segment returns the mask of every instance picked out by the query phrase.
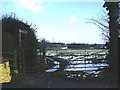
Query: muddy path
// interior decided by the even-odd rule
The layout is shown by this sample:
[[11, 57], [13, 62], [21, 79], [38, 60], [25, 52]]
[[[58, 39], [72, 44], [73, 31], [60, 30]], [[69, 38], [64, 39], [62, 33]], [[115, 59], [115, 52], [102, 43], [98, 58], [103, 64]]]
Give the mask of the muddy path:
[[9, 83], [3, 84], [2, 87], [5, 88], [116, 88], [119, 86], [115, 83], [117, 82], [114, 83], [114, 82], [107, 83], [101, 80], [96, 79], [98, 80], [91, 79], [89, 80], [84, 80], [82, 79], [78, 81], [73, 79], [66, 78], [63, 71], [66, 65], [67, 65], [67, 61], [66, 63], [65, 61], [60, 59], [55, 59], [60, 62], [60, 67], [56, 72], [50, 73], [32, 73], [22, 74], [18, 74], [14, 76], [13, 77], [11, 82]]

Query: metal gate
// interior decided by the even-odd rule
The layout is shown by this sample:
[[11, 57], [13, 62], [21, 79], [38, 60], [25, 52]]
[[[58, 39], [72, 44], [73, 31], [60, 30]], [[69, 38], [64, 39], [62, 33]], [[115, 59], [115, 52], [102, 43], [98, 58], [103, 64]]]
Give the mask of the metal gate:
[[[109, 50], [104, 50], [99, 52], [88, 54], [87, 53], [83, 55], [83, 54], [76, 56], [75, 55], [73, 59], [73, 57], [68, 59], [68, 63], [69, 61], [67, 68], [66, 67], [65, 72], [67, 77], [79, 79], [80, 77], [80, 79], [83, 78], [83, 79], [85, 78], [94, 77], [92, 76], [97, 77], [98, 75], [98, 73], [99, 71], [105, 69], [103, 68], [108, 66], [101, 66], [102, 64], [106, 64], [107, 62], [106, 58], [108, 51]], [[98, 65], [99, 64], [101, 65]]]

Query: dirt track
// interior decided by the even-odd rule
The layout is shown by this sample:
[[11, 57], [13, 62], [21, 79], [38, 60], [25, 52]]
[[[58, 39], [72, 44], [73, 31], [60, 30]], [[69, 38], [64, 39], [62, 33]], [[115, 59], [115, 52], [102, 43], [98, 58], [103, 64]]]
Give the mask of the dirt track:
[[89, 80], [91, 81], [87, 80], [83, 80], [79, 81], [71, 80], [67, 78], [59, 76], [52, 76], [54, 75], [48, 76], [48, 74], [45, 78], [45, 76], [41, 76], [41, 74], [39, 73], [35, 73], [37, 74], [31, 74], [21, 75], [14, 77], [14, 79], [11, 83], [5, 84], [3, 84], [3, 88], [115, 88], [118, 86], [114, 84], [107, 84], [103, 82], [92, 80], [93, 81]]
[[66, 64], [65, 62], [59, 62], [61, 63], [60, 67], [61, 66], [57, 73], [47, 73], [43, 75], [44, 74], [38, 73], [34, 73], [22, 75], [19, 74], [14, 76], [12, 80], [12, 82], [5, 84], [3, 84], [3, 88], [117, 88], [118, 86], [117, 87], [117, 82], [113, 83], [115, 82], [105, 83], [104, 81], [100, 80], [96, 79], [98, 80], [80, 80], [78, 81], [71, 79], [66, 78], [63, 74], [61, 74]]

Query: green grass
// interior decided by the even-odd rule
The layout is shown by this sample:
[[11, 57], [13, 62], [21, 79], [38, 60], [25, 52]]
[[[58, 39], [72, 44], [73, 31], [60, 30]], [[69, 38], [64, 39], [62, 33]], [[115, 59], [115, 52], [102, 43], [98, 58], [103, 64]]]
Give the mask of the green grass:
[[105, 49], [80, 49], [78, 50], [46, 50], [46, 54], [61, 54], [65, 55], [65, 54], [69, 55], [82, 54], [88, 54], [95, 53], [107, 50]]

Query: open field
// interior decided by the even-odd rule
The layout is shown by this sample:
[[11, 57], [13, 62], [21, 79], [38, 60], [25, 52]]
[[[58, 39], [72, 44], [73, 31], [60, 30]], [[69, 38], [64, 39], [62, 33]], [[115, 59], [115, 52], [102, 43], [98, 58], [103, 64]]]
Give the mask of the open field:
[[102, 53], [105, 54], [103, 53], [108, 53], [108, 50], [106, 49], [81, 49], [77, 50], [46, 50], [46, 55], [49, 55], [47, 56], [51, 55], [55, 56], [53, 55], [82, 55], [91, 54], [100, 53], [98, 54]]

